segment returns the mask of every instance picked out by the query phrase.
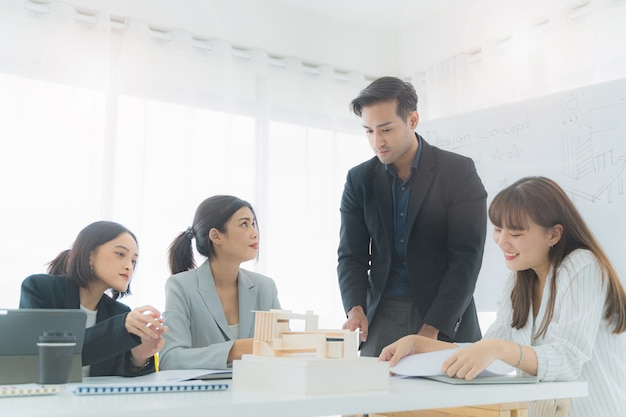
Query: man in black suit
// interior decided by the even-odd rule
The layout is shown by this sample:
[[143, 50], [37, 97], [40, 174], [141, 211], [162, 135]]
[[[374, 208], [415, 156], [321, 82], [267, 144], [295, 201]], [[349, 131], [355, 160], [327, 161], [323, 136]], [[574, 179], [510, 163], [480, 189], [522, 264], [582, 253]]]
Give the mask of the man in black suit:
[[471, 159], [430, 145], [415, 131], [419, 120], [416, 91], [411, 84], [394, 77], [383, 77], [372, 82], [351, 103], [352, 111], [360, 117], [375, 157], [351, 169], [348, 174], [341, 202], [341, 224], [338, 254], [338, 279], [347, 319], [343, 327], [350, 330], [361, 329], [361, 356], [378, 356], [385, 346], [408, 334], [418, 334], [447, 341], [472, 342], [481, 339], [481, 334], [473, 297], [474, 288], [481, 265], [486, 232], [486, 192]]

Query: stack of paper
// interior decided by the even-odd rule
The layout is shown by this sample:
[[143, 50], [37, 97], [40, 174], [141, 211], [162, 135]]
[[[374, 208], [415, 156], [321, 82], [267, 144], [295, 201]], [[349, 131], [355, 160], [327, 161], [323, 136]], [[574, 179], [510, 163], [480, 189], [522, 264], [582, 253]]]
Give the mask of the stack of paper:
[[462, 348], [458, 347], [456, 348], [411, 355], [401, 359], [395, 366], [390, 367], [390, 371], [398, 376], [409, 377], [423, 377], [449, 383], [460, 384], [482, 384], [505, 383], [527, 383], [538, 382], [537, 376], [526, 376], [519, 374], [516, 368], [499, 360], [493, 362], [482, 372], [476, 378], [469, 380], [449, 377], [441, 371], [443, 362], [453, 353], [457, 350]]

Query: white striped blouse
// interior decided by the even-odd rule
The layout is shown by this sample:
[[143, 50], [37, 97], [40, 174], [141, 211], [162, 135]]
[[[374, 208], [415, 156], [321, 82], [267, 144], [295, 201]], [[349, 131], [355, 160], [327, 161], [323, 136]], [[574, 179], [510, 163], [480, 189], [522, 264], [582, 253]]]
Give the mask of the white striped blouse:
[[546, 311], [550, 290], [551, 272], [548, 276], [538, 316], [533, 319], [532, 308], [526, 326], [519, 330], [511, 327], [512, 313], [510, 295], [514, 285], [514, 273], [508, 280], [502, 297], [499, 301], [497, 317], [486, 333], [484, 338], [497, 338], [533, 346], [538, 359], [538, 376], [540, 381], [574, 380], [587, 381], [590, 395], [565, 401], [539, 401], [529, 404], [529, 416], [548, 416], [552, 415], [578, 417], [626, 416], [626, 332], [618, 335], [611, 333], [614, 327], [603, 319], [606, 285], [602, 280], [600, 266], [590, 251], [578, 249], [566, 257], [557, 271], [557, 294], [553, 317], [545, 336], [535, 339]]

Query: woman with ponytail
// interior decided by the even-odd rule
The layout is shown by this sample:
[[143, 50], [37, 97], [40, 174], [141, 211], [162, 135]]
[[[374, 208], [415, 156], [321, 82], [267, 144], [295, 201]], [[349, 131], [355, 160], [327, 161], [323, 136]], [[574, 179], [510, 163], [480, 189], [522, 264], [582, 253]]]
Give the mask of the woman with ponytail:
[[[171, 244], [169, 250], [169, 264], [172, 275], [166, 282], [165, 322], [171, 330], [165, 335], [165, 346], [160, 355], [160, 369], [228, 369], [234, 360], [240, 359], [242, 355], [252, 353], [252, 338], [254, 334], [254, 310], [280, 309], [275, 283], [272, 278], [240, 268], [241, 263], [258, 258], [259, 236], [254, 210], [249, 203], [233, 196], [217, 195], [204, 200], [198, 207], [191, 227], [177, 236]], [[200, 266], [196, 267], [192, 244], [194, 240], [197, 252], [207, 258]]]

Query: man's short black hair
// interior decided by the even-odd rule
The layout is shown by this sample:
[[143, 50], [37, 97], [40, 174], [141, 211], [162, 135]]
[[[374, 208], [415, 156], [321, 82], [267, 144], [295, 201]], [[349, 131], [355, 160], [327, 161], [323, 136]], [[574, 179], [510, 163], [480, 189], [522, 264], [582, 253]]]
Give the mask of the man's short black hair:
[[396, 101], [397, 105], [396, 111], [398, 116], [404, 120], [412, 112], [417, 110], [417, 104], [418, 98], [415, 90], [411, 83], [403, 81], [395, 77], [386, 76], [375, 80], [362, 90], [356, 98], [351, 101], [351, 109], [354, 114], [361, 117], [362, 112], [362, 108], [380, 103]]

